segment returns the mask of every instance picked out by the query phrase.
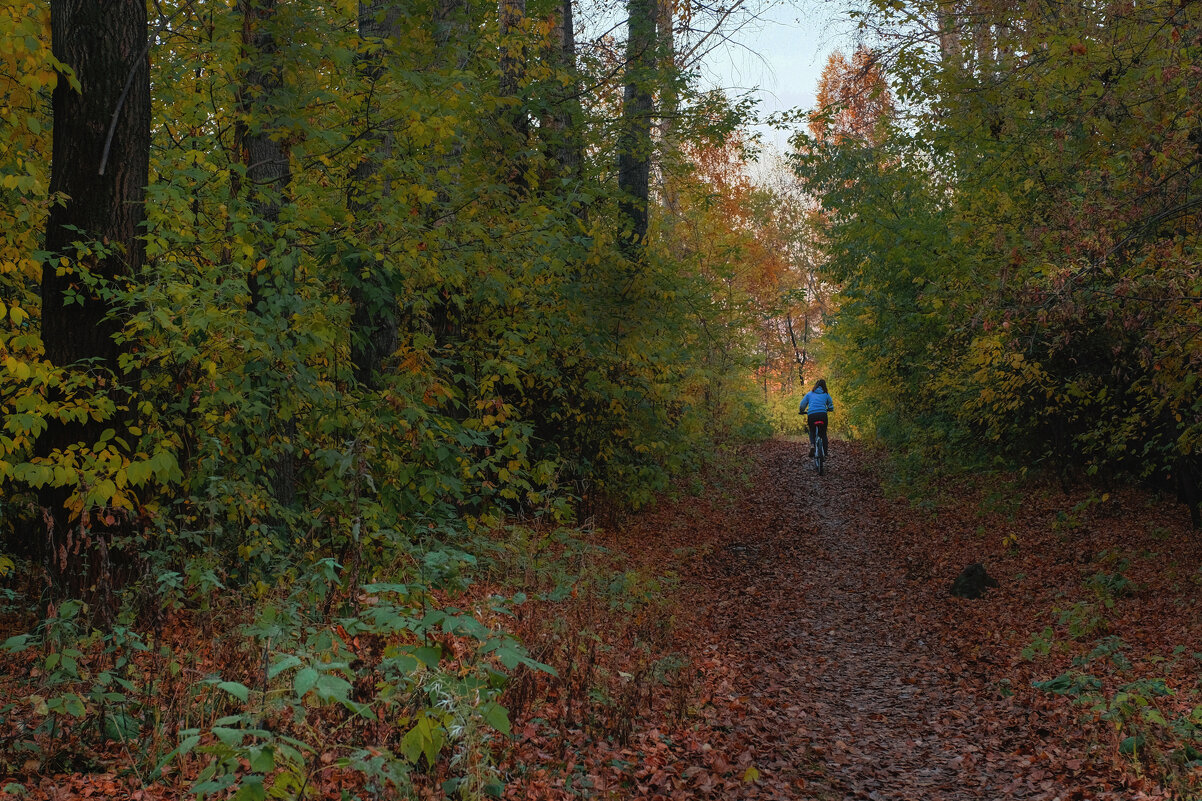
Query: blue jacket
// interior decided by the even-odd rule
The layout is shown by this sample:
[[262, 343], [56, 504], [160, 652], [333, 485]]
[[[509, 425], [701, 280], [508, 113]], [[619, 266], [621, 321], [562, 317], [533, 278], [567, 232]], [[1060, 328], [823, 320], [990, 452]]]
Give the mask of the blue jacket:
[[799, 407], [799, 413], [833, 412], [834, 408], [833, 400], [830, 394], [822, 391], [819, 387], [807, 393], [802, 400]]

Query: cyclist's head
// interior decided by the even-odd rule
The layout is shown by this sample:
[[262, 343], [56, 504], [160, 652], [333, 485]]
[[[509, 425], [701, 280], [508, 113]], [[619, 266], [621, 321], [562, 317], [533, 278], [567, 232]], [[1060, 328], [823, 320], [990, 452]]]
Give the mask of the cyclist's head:
[[820, 389], [824, 392], [828, 392], [826, 384], [825, 379], [818, 379], [815, 385], [814, 389]]

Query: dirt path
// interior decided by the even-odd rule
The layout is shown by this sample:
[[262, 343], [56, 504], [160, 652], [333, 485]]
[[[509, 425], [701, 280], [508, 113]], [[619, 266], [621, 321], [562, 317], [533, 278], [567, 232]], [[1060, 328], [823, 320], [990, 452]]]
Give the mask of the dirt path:
[[[1156, 700], [1163, 720], [1190, 714], [1201, 656], [1175, 658], [1182, 642], [1200, 642], [1202, 623], [1198, 590], [1179, 578], [1202, 562], [1202, 547], [1184, 517], [1129, 488], [1104, 505], [1087, 488], [1072, 496], [1030, 484], [1008, 488], [971, 477], [942, 496], [932, 512], [883, 496], [872, 452], [837, 441], [827, 476], [814, 475], [798, 442], [772, 441], [747, 452], [704, 493], [678, 496], [637, 514], [602, 543], [642, 573], [676, 579], [664, 607], [654, 607], [663, 640], [642, 639], [649, 620], [636, 614], [623, 642], [607, 651], [611, 690], [627, 692], [622, 725], [581, 726], [578, 714], [548, 734], [523, 735], [517, 760], [544, 772], [511, 786], [508, 798], [623, 801], [1004, 801], [1168, 801], [1173, 792], [1160, 785], [1174, 741], [1167, 726], [1143, 729], [1162, 740], [1134, 761], [1119, 751], [1133, 723], [1089, 718], [1088, 708], [1033, 686], [1072, 669], [1096, 672], [1110, 696], [1139, 676], [1160, 676], [1180, 692]], [[984, 561], [1001, 585], [976, 602], [948, 596], [955, 572], [974, 561]], [[1121, 669], [1084, 659], [1100, 636], [1122, 634], [1131, 663]], [[1136, 588], [1104, 608], [1089, 582], [1118, 568]], [[1056, 610], [1069, 607], [1098, 616], [1091, 634], [1074, 635]], [[1023, 649], [1050, 630], [1045, 650], [1023, 657]], [[551, 720], [566, 694], [552, 696]], [[675, 664], [661, 674], [648, 665]]]
[[[906, 574], [906, 554], [893, 552], [895, 506], [881, 501], [878, 481], [867, 472], [856, 449], [838, 443], [828, 476], [820, 478], [805, 468], [799, 443], [769, 444], [758, 480], [727, 519], [723, 538], [687, 581], [696, 594], [703, 683], [719, 689], [704, 701], [703, 715], [726, 742], [717, 743], [741, 787], [729, 782], [720, 790], [703, 784], [676, 796], [760, 798], [910, 800], [1105, 798], [1107, 793], [1058, 787], [1044, 767], [1048, 757], [1026, 711], [1014, 707], [1003, 686], [990, 681], [987, 658], [965, 663], [962, 644], [942, 642], [943, 622], [967, 601], [930, 597], [929, 588], [914, 586]], [[707, 751], [698, 762], [712, 775], [715, 758]]]

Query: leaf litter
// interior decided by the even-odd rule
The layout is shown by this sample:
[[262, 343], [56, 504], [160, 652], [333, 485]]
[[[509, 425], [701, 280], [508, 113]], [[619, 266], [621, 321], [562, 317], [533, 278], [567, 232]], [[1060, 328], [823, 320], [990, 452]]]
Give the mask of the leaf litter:
[[[1197, 665], [1162, 657], [1202, 638], [1197, 581], [1183, 581], [1199, 567], [1202, 550], [1182, 508], [1134, 489], [1116, 491], [1101, 504], [1089, 488], [1065, 493], [1027, 482], [1002, 488], [1016, 499], [1007, 507], [996, 503], [998, 477], [984, 477], [942, 489], [934, 504], [914, 504], [904, 495], [885, 495], [880, 454], [855, 443], [840, 442], [828, 476], [813, 475], [798, 444], [776, 439], [743, 454], [752, 463], [750, 480], [738, 488], [663, 503], [629, 521], [607, 538], [607, 546], [655, 570], [679, 577], [671, 601], [675, 649], [684, 654], [692, 675], [682, 714], [674, 718], [666, 689], [652, 693], [624, 745], [582, 727], [546, 725], [511, 751], [507, 768], [535, 764], [570, 744], [572, 769], [584, 782], [565, 782], [562, 761], [548, 760], [534, 773], [511, 774], [507, 798], [718, 799], [1046, 799], [1166, 799], [1198, 788], [1198, 768], [1171, 775], [1153, 756], [1134, 760], [1120, 752], [1115, 725], [1077, 703], [1031, 686], [1063, 672], [1088, 645], [1065, 636], [1040, 658], [1022, 657], [1032, 637], [1086, 589], [1100, 564], [1119, 552], [1137, 554], [1127, 572], [1140, 589], [1108, 608], [1108, 628], [1131, 642], [1132, 676], [1142, 668], [1166, 675], [1184, 690], [1198, 683]], [[978, 600], [952, 598], [947, 589], [960, 568], [981, 560], [1002, 585]], [[1066, 527], [1066, 509], [1082, 519]]]
[[[503, 699], [511, 711], [512, 733], [495, 752], [508, 799], [933, 799], [1198, 799], [1199, 767], [1177, 757], [1170, 733], [1199, 700], [1202, 618], [1198, 613], [1202, 547], [1182, 508], [1132, 488], [1064, 492], [1034, 483], [1001, 485], [998, 475], [960, 481], [931, 497], [882, 492], [881, 456], [858, 444], [839, 442], [828, 476], [813, 475], [797, 442], [775, 440], [739, 452], [742, 470], [729, 469], [695, 498], [684, 492], [595, 535], [602, 552], [620, 569], [621, 592], [602, 599], [594, 587], [577, 585], [566, 599], [517, 606], [512, 624], [535, 656], [555, 666], [557, 676], [519, 671]], [[23, 799], [187, 798], [187, 783], [148, 784], [112, 770], [25, 776]], [[973, 602], [949, 596], [950, 581], [964, 565], [981, 560], [1001, 585]], [[1115, 704], [1139, 677], [1155, 677], [1174, 692], [1150, 700], [1142, 718], [1114, 714]], [[1075, 698], [1033, 685], [1087, 672], [1098, 677], [1098, 698]], [[414, 786], [419, 798], [443, 798], [439, 768]], [[336, 798], [349, 788], [331, 779], [308, 788], [314, 798]], [[1099, 669], [1098, 642], [1113, 644], [1108, 657], [1118, 668]]]

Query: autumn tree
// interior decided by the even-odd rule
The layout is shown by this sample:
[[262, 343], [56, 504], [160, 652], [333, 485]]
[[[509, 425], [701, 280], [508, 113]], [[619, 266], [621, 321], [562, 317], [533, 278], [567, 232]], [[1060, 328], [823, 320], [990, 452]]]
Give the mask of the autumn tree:
[[[182, 543], [168, 555], [146, 548], [175, 569], [201, 549], [229, 582], [258, 580], [293, 559], [366, 565], [367, 552], [406, 549], [418, 520], [437, 519], [445, 532], [550, 505], [567, 515], [567, 485], [591, 498], [647, 501], [671, 473], [698, 462], [727, 421], [753, 421], [753, 412], [728, 400], [741, 392], [757, 326], [741, 315], [756, 264], [729, 255], [754, 249], [745, 231], [724, 238], [730, 253], [655, 224], [652, 162], [670, 147], [654, 140], [655, 96], [671, 98], [671, 156], [657, 168], [664, 181], [684, 172], [689, 142], [721, 142], [736, 127], [743, 107], [694, 91], [665, 40], [688, 28], [654, 5], [632, 5], [630, 35], [609, 61], [577, 47], [573, 9], [563, 4], [508, 4], [504, 9], [450, 0], [408, 5], [366, 2], [353, 11], [248, 0], [229, 15], [206, 3], [166, 2], [153, 39], [152, 99], [132, 61], [147, 45], [124, 47], [120, 86], [81, 119], [113, 133], [103, 180], [127, 182], [103, 192], [53, 179], [66, 200], [46, 223], [48, 155], [38, 155], [51, 121], [39, 116], [34, 68], [52, 75], [53, 61], [26, 58], [30, 37], [0, 49], [20, 79], [2, 86], [24, 114], [0, 153], [22, 196], [0, 198], [5, 221], [47, 228], [46, 248], [59, 260], [40, 299], [28, 272], [43, 243], [26, 231], [4, 231], [4, 375], [0, 387], [9, 433], [0, 442], [0, 472], [15, 510], [28, 488], [78, 499], [72, 511], [109, 508], [135, 512], [146, 543]], [[151, 103], [149, 170], [133, 165], [125, 116]], [[61, 353], [87, 340], [61, 336], [67, 314], [85, 300], [99, 336], [92, 351]], [[120, 191], [134, 202], [116, 203], [114, 228], [67, 215], [94, 212]], [[720, 232], [721, 218], [704, 214], [705, 192], [689, 190], [698, 215], [689, 234]], [[78, 429], [61, 442], [40, 427], [65, 417]], [[64, 174], [103, 154], [95, 150], [53, 167]], [[81, 358], [102, 369], [62, 376], [67, 361]], [[132, 402], [139, 418], [127, 437], [117, 423]], [[36, 340], [43, 324], [51, 368], [41, 362]], [[744, 193], [743, 184], [719, 182], [717, 192]], [[93, 435], [96, 448], [70, 449]]]
[[868, 144], [880, 144], [886, 132], [884, 125], [894, 111], [894, 101], [877, 54], [862, 45], [853, 54], [850, 60], [838, 49], [830, 55], [819, 82], [816, 100], [816, 112], [811, 116], [809, 127], [817, 142], [831, 142], [838, 145], [853, 141]]
[[658, 70], [657, 35], [659, 17], [657, 0], [627, 0], [628, 17], [622, 119], [618, 143], [618, 187], [621, 194], [619, 201], [622, 250], [628, 258], [635, 260], [642, 251], [648, 228], [651, 162], [653, 155], [652, 130], [654, 119], [654, 94]]
[[[53, 95], [54, 132], [49, 192], [62, 199], [52, 207], [47, 221], [41, 291], [41, 334], [47, 360], [61, 371], [50, 384], [53, 408], [46, 410], [46, 430], [38, 439], [37, 452], [42, 459], [63, 459], [71, 448], [84, 459], [102, 459], [109, 450], [108, 441], [129, 422], [129, 386], [138, 376], [126, 375], [118, 336], [122, 329], [116, 296], [125, 281], [139, 277], [144, 257], [143, 226], [150, 143], [150, 86], [146, 5], [138, 1], [107, 5], [71, 0], [57, 0], [52, 4], [50, 21], [54, 56], [70, 71], [57, 82]], [[49, 530], [44, 552], [55, 576], [75, 595], [81, 591], [88, 560], [89, 505], [107, 506], [108, 498], [88, 494], [63, 507], [73, 495], [69, 485], [45, 482], [39, 498]], [[95, 532], [100, 540], [109, 536], [103, 523]], [[102, 513], [97, 520], [111, 520], [111, 513]]]
[[[938, 443], [944, 454], [997, 454], [1052, 468], [1065, 479], [1083, 473], [1134, 474], [1177, 490], [1199, 521], [1199, 433], [1202, 429], [1191, 376], [1197, 363], [1196, 311], [1189, 276], [1196, 272], [1197, 114], [1200, 21], [1196, 9], [1160, 3], [1134, 9], [1114, 4], [1065, 10], [1035, 3], [1020, 18], [987, 4], [964, 4], [937, 29], [909, 23], [928, 18], [925, 5], [879, 3], [870, 17], [890, 58], [903, 117], [873, 149], [828, 149], [802, 171], [831, 219], [830, 276], [843, 286], [838, 336], [853, 347], [845, 353], [879, 430], [895, 441]], [[935, 390], [930, 414], [906, 424], [907, 414], [888, 399], [915, 382]]]

